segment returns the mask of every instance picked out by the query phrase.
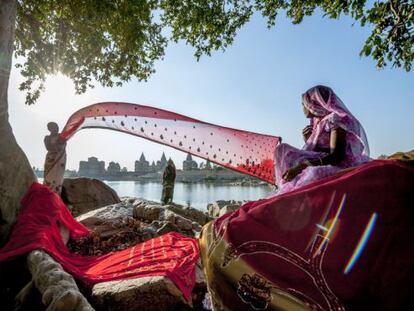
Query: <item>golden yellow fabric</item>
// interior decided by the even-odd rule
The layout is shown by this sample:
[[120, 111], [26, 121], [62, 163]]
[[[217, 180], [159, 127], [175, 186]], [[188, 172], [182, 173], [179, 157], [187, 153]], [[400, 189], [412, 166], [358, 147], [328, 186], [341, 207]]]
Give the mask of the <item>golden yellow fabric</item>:
[[397, 152], [387, 157], [387, 159], [392, 160], [397, 160], [401, 161], [406, 162], [411, 165], [414, 165], [414, 149], [413, 151], [407, 152]]
[[[204, 226], [199, 242], [200, 244], [200, 254], [205, 275], [214, 310], [263, 310], [280, 310], [299, 311], [310, 310], [310, 308], [304, 303], [288, 293], [283, 291], [260, 275], [242, 259], [232, 254], [228, 244], [222, 237], [215, 234], [213, 226], [213, 221]], [[251, 302], [242, 300], [240, 293], [243, 287], [247, 287], [251, 293], [257, 294], [258, 300], [256, 305], [252, 306]]]

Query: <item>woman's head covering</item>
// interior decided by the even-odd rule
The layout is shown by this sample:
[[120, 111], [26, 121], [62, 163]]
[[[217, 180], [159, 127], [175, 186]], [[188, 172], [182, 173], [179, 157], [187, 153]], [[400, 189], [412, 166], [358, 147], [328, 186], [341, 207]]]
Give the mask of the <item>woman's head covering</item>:
[[336, 113], [338, 116], [343, 117], [348, 115], [357, 120], [350, 112], [339, 98], [333, 91], [330, 87], [319, 85], [310, 89], [302, 95], [303, 99], [303, 105], [315, 116], [320, 118], [325, 116], [331, 113]]
[[362, 144], [364, 148], [363, 154], [369, 156], [369, 147], [365, 131], [360, 123], [347, 108], [338, 96], [334, 92], [330, 87], [319, 85], [311, 88], [302, 95], [303, 103], [304, 107], [308, 109], [316, 118], [323, 118], [330, 116], [337, 121], [336, 124], [347, 132], [356, 136]]

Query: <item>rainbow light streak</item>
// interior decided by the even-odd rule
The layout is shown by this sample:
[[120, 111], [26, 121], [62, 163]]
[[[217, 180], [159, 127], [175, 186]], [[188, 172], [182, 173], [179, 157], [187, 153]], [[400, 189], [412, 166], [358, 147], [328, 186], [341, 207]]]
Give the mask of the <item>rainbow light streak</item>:
[[360, 256], [367, 243], [368, 240], [373, 230], [376, 220], [378, 216], [377, 213], [373, 213], [367, 225], [366, 226], [364, 231], [355, 249], [344, 270], [344, 274], [347, 274], [353, 267]]
[[320, 230], [327, 231], [328, 229], [324, 226], [320, 224], [326, 224], [326, 219], [332, 207], [333, 202], [336, 195], [336, 191], [334, 191], [329, 202], [318, 224], [316, 224], [317, 229], [315, 230], [308, 243], [305, 249], [305, 253], [307, 251], [312, 244], [316, 238]]
[[317, 228], [319, 228], [319, 229], [324, 231], [328, 231], [328, 229], [326, 227], [319, 224], [316, 224]]
[[320, 253], [322, 249], [329, 240], [330, 237], [336, 225], [339, 218], [339, 216], [345, 204], [346, 196], [346, 194], [345, 193], [342, 197], [339, 207], [328, 230], [326, 232], [324, 239], [316, 251], [313, 255], [313, 259], [314, 258]]

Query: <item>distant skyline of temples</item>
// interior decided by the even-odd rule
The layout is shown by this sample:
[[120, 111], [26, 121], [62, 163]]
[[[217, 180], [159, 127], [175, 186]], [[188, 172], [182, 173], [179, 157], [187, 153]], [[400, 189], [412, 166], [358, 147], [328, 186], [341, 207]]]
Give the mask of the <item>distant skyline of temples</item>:
[[[122, 174], [130, 174], [143, 175], [153, 173], [162, 172], [167, 165], [167, 158], [164, 152], [162, 154], [160, 160], [150, 162], [146, 158], [144, 152], [142, 152], [138, 160], [135, 160], [134, 171], [128, 171], [126, 167], [121, 168], [120, 163], [112, 161], [110, 161], [106, 169], [105, 161], [101, 161], [96, 157], [93, 156], [89, 157], [87, 161], [80, 161], [79, 163], [78, 176], [114, 176]], [[208, 170], [212, 170], [213, 167], [210, 161], [202, 162], [199, 164], [193, 159], [191, 154], [187, 154], [186, 159], [182, 162], [183, 171]]]
[[[94, 178], [104, 180], [131, 181], [154, 182], [160, 182], [162, 178], [162, 173], [168, 162], [166, 154], [162, 153], [161, 158], [156, 161], [151, 161], [147, 160], [144, 153], [141, 153], [139, 159], [135, 161], [134, 170], [128, 170], [126, 166], [122, 167], [119, 162], [110, 161], [106, 167], [106, 162], [100, 160], [94, 156], [88, 157], [87, 161], [79, 161], [79, 171], [75, 170], [65, 169], [65, 177], [70, 178], [83, 177]], [[176, 162], [177, 172], [177, 177], [176, 181], [189, 183], [202, 182], [243, 182], [247, 180], [255, 180], [252, 177], [226, 169], [220, 165], [216, 165], [207, 160], [198, 164], [193, 158], [191, 154], [187, 154], [186, 158], [182, 163], [182, 170]], [[43, 178], [43, 168], [33, 167], [33, 170], [39, 178]]]
[[148, 173], [154, 172], [161, 171], [167, 166], [167, 161], [164, 151], [162, 154], [161, 159], [156, 162], [156, 164], [154, 160], [150, 165], [150, 162], [146, 160], [144, 153], [143, 151], [139, 159], [135, 161], [135, 172]]

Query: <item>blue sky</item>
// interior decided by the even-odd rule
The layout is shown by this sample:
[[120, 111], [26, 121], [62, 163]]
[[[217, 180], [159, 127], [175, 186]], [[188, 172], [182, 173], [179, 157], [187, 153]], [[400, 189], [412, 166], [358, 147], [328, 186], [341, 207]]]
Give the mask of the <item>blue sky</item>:
[[[360, 58], [359, 52], [369, 34], [369, 29], [354, 25], [351, 19], [331, 20], [317, 15], [304, 19], [300, 25], [293, 25], [281, 15], [273, 29], [267, 30], [265, 21], [257, 15], [244, 27], [240, 30], [233, 45], [224, 52], [214, 52], [211, 57], [204, 56], [197, 62], [193, 55], [194, 50], [183, 43], [170, 44], [164, 59], [156, 62], [156, 73], [146, 82], [133, 81], [120, 88], [103, 88], [98, 86], [82, 95], [75, 95], [70, 80], [60, 77], [51, 77], [46, 86], [46, 91], [35, 106], [24, 106], [24, 95], [16, 89], [21, 78], [17, 70], [13, 70], [9, 88], [9, 104], [10, 120], [19, 143], [34, 166], [42, 168], [46, 151], [43, 144], [43, 137], [47, 134], [46, 123], [55, 120], [62, 128], [69, 116], [79, 108], [100, 101], [124, 101], [149, 105], [176, 112], [213, 123], [257, 132], [282, 136], [284, 141], [298, 147], [303, 145], [301, 131], [307, 122], [302, 113], [301, 94], [309, 88], [317, 84], [324, 84], [332, 87], [365, 128], [373, 157], [394, 152], [414, 149], [414, 72], [407, 73], [401, 69], [388, 68], [381, 70], [375, 69], [375, 62], [369, 58]], [[143, 150], [149, 160], [158, 160], [163, 150], [178, 163], [179, 168], [186, 155], [173, 149], [120, 133], [95, 129], [79, 131], [68, 143], [68, 168], [77, 170], [79, 161], [93, 155], [107, 162], [114, 160], [130, 169]]]

